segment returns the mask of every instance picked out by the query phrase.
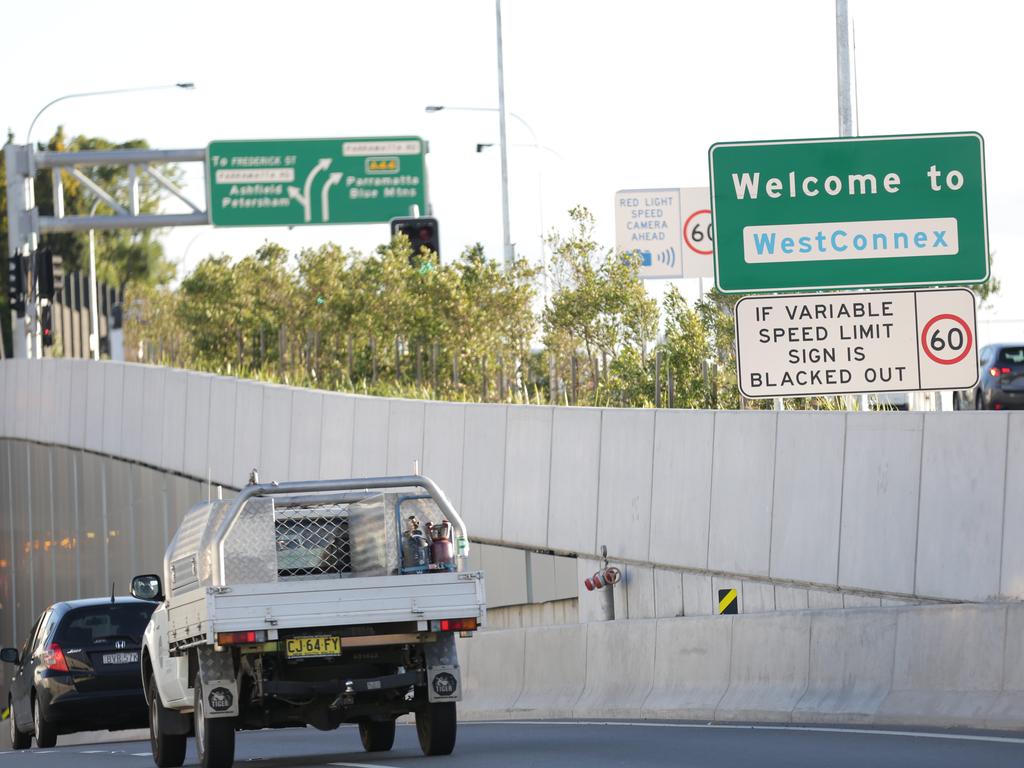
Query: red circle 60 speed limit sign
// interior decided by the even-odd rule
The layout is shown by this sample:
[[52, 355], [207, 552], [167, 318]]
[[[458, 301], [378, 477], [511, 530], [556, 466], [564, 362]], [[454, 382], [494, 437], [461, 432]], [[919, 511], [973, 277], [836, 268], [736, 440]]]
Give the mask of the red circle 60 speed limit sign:
[[684, 240], [688, 248], [696, 253], [704, 255], [712, 255], [714, 235], [710, 209], [702, 209], [694, 212], [687, 218], [683, 226], [683, 232]]
[[973, 337], [968, 323], [956, 314], [944, 313], [932, 317], [924, 326], [921, 336], [921, 345], [925, 353], [932, 361], [944, 365], [953, 365], [966, 358], [973, 346]]

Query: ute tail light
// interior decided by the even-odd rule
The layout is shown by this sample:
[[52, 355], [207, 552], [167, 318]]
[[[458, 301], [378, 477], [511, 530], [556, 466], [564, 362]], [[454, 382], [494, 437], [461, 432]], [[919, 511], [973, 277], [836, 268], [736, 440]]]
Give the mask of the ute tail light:
[[224, 632], [217, 633], [216, 639], [218, 645], [237, 645], [263, 643], [266, 639], [267, 634], [265, 630], [250, 631]]
[[1005, 374], [1009, 374], [1012, 372], [1010, 368], [1006, 367], [992, 367], [989, 371], [990, 375], [995, 378]]
[[42, 653], [41, 660], [48, 670], [59, 672], [69, 672], [69, 670], [63, 650], [58, 643], [55, 642], [50, 644], [49, 648]]
[[444, 619], [432, 621], [432, 631], [451, 632], [459, 631], [460, 632], [466, 632], [475, 631], [478, 627], [477, 620], [474, 616], [470, 618], [452, 619]]

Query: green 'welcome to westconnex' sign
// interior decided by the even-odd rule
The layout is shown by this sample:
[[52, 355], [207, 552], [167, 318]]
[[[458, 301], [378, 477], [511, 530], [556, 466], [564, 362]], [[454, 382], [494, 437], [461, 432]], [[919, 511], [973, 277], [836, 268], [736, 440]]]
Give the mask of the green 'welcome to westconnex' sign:
[[988, 246], [983, 138], [978, 133], [943, 134], [715, 144], [709, 149], [716, 285], [725, 293], [745, 293], [981, 283], [988, 278]]

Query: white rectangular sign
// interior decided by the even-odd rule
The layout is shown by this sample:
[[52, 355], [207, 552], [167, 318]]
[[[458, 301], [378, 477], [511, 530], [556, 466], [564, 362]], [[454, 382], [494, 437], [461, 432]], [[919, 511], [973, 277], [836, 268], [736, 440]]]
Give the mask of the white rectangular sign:
[[972, 388], [979, 378], [974, 294], [966, 288], [909, 291], [761, 296], [741, 299], [736, 306], [737, 372], [740, 392], [747, 398], [759, 398]]
[[645, 279], [713, 277], [713, 229], [711, 220], [709, 188], [621, 189], [615, 195], [616, 247], [617, 253], [638, 252], [641, 260], [640, 277]]

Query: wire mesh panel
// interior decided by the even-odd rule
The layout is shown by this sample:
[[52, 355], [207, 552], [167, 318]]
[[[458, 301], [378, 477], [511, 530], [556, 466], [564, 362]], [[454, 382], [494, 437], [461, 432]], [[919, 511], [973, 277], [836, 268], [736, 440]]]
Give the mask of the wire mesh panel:
[[324, 506], [306, 508], [290, 508], [275, 510], [275, 530], [277, 557], [277, 572], [279, 578], [338, 578], [352, 573], [352, 557], [348, 513], [344, 506]]

